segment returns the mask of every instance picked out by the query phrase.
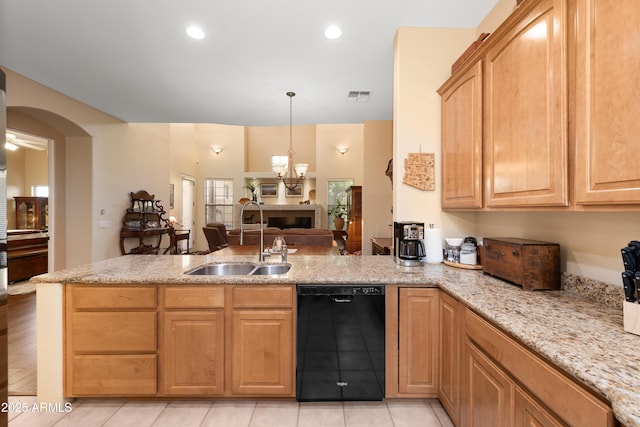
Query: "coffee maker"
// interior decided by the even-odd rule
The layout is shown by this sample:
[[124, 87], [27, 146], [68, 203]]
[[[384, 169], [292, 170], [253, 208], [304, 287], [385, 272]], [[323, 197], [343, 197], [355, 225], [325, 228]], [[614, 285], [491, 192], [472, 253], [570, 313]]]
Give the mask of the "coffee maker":
[[405, 266], [418, 266], [422, 265], [422, 259], [426, 256], [424, 242], [424, 223], [416, 222], [394, 222], [394, 239], [393, 243], [394, 253], [394, 259], [396, 263]]

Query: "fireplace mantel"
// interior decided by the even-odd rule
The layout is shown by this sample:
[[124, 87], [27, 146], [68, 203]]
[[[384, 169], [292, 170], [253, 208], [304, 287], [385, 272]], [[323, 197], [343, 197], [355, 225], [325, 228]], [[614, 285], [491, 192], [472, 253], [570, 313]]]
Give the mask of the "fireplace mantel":
[[[269, 225], [269, 218], [311, 218], [311, 223], [310, 228], [321, 228], [322, 220], [322, 206], [317, 204], [308, 205], [292, 204], [281, 205], [273, 204], [263, 204], [262, 207], [265, 225]], [[254, 205], [249, 205], [244, 209], [245, 224], [254, 224], [259, 222], [258, 208]], [[242, 206], [241, 204], [235, 204], [234, 228], [239, 228], [240, 222], [240, 213]], [[249, 218], [252, 213], [254, 218]]]

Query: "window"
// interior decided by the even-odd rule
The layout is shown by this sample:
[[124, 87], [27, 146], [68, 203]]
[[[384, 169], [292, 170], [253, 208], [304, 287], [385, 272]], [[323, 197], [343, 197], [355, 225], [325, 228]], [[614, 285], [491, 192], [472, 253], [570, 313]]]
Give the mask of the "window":
[[281, 164], [288, 165], [288, 156], [276, 155], [272, 155], [272, 164]]
[[44, 185], [33, 185], [32, 188], [32, 196], [37, 197], [48, 197], [49, 193], [49, 191], [48, 186]]
[[328, 180], [328, 193], [327, 191], [328, 198], [328, 223], [330, 229], [335, 229], [333, 221], [335, 217], [336, 209], [339, 203], [343, 207], [340, 211], [346, 213], [346, 198], [347, 200], [346, 190], [353, 185], [354, 181], [352, 179], [348, 180]]
[[204, 185], [205, 191], [205, 224], [216, 222], [224, 223], [227, 228], [233, 228], [233, 179], [221, 179], [207, 178]]

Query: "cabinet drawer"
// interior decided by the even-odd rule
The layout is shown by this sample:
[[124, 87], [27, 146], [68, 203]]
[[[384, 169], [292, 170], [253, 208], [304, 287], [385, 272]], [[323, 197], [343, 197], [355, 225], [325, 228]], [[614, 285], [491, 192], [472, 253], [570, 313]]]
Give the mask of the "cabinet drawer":
[[157, 307], [157, 287], [113, 286], [75, 286], [71, 285], [68, 289], [72, 294], [71, 302], [74, 310], [95, 309], [152, 309]]
[[114, 355], [110, 356], [96, 355], [88, 355], [74, 356], [70, 389], [67, 393], [73, 396], [98, 396], [115, 395], [122, 396], [145, 395], [155, 395], [157, 380], [157, 355]]
[[155, 352], [157, 347], [156, 312], [74, 312], [71, 317], [72, 352], [92, 352], [97, 353], [114, 352]]
[[224, 308], [224, 287], [189, 287], [178, 286], [174, 287], [166, 287], [164, 290], [164, 308], [175, 309], [194, 308], [199, 309], [205, 309]]
[[582, 386], [533, 353], [511, 339], [474, 313], [467, 309], [465, 315], [465, 331], [468, 337], [491, 358], [496, 361], [517, 380], [526, 386], [528, 390], [556, 414], [570, 425], [579, 426], [593, 425], [604, 426], [614, 426], [614, 418], [611, 408], [597, 397]]
[[292, 308], [294, 300], [294, 286], [276, 286], [266, 285], [261, 287], [238, 286], [234, 287], [232, 296], [234, 308]]

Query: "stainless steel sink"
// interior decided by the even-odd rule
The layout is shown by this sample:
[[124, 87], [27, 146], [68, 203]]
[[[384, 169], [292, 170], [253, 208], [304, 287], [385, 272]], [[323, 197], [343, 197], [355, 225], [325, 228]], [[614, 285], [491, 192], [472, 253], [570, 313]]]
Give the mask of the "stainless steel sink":
[[197, 267], [192, 270], [186, 272], [186, 274], [193, 275], [249, 275], [256, 267], [256, 265], [252, 263], [240, 262], [230, 262], [228, 263], [219, 263], [209, 264]]
[[193, 275], [212, 275], [216, 276], [227, 275], [270, 275], [287, 273], [291, 269], [291, 264], [287, 263], [270, 264], [258, 264], [247, 262], [222, 262], [203, 265], [188, 271], [184, 274]]
[[255, 270], [250, 274], [254, 275], [266, 275], [283, 274], [288, 272], [291, 268], [291, 264], [287, 263], [280, 264], [270, 264], [258, 265]]

